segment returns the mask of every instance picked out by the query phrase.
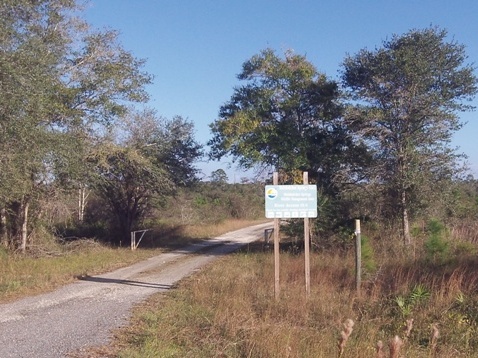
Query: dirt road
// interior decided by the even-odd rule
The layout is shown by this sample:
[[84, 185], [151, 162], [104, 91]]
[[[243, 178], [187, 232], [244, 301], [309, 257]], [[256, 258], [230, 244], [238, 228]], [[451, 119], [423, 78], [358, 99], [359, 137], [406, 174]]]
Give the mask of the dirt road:
[[264, 229], [271, 228], [272, 224], [268, 223], [254, 226], [229, 233], [203, 243], [192, 245], [176, 251], [160, 255], [134, 265], [102, 275], [88, 277], [49, 293], [30, 297], [7, 304], [0, 305], [0, 357], [44, 358], [65, 357], [70, 352], [108, 343], [112, 329], [128, 324], [132, 306], [142, 301], [152, 294], [170, 289], [177, 281], [189, 275], [211, 261], [263, 236]]

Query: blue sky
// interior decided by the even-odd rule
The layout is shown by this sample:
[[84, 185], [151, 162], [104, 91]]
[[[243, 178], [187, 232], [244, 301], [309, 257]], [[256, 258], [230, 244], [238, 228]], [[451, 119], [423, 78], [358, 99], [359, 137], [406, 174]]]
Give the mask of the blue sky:
[[[90, 0], [84, 15], [87, 22], [97, 29], [111, 28], [120, 31], [120, 40], [124, 48], [136, 56], [148, 60], [144, 70], [154, 75], [154, 84], [148, 88], [151, 98], [149, 106], [155, 108], [160, 115], [170, 118], [178, 114], [195, 123], [196, 139], [203, 144], [212, 137], [208, 125], [217, 118], [219, 107], [231, 98], [234, 86], [240, 83], [235, 77], [241, 70], [242, 63], [265, 48], [273, 48], [280, 54], [289, 49], [304, 56], [329, 78], [339, 80], [340, 65], [347, 54], [355, 54], [362, 48], [375, 49], [394, 34], [402, 34], [412, 29], [421, 29], [431, 26], [438, 26], [447, 30], [450, 38], [465, 46], [469, 58], [468, 62], [478, 64], [478, 0], [414, 0], [338, 0], [332, 1], [316, 0]], [[478, 112], [458, 114], [463, 121], [468, 123], [455, 136], [452, 146], [467, 154], [471, 172], [478, 178]], [[198, 164], [206, 177], [214, 170], [221, 168], [227, 172], [231, 181], [248, 175], [240, 170], [229, 169], [226, 161]], [[478, 107], [478, 99], [472, 103]]]

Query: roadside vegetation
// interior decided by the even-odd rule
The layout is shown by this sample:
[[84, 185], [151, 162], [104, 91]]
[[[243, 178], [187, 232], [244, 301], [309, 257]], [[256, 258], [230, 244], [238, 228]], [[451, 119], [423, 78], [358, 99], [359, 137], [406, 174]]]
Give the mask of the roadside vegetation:
[[[271, 248], [266, 248], [262, 242], [253, 243], [240, 252], [224, 258], [197, 274], [183, 281], [169, 293], [156, 295], [137, 308], [130, 326], [116, 332], [114, 341], [110, 346], [97, 348], [89, 352], [89, 357], [269, 357], [352, 357], [356, 358], [385, 357], [478, 357], [478, 301], [476, 295], [478, 287], [476, 236], [470, 237], [456, 227], [453, 233], [434, 220], [414, 228], [417, 240], [413, 252], [405, 252], [400, 242], [391, 242], [388, 238], [394, 232], [372, 225], [362, 227], [372, 254], [368, 255], [361, 295], [357, 294], [355, 287], [353, 238], [345, 250], [316, 250], [311, 256], [311, 295], [307, 298], [305, 293], [303, 253], [295, 250], [293, 242], [283, 237], [281, 248], [281, 295], [277, 301], [274, 297], [274, 260]], [[347, 332], [348, 319], [354, 323], [350, 333], [344, 336], [341, 332]], [[432, 244], [438, 236], [441, 244]], [[343, 353], [339, 355], [341, 342]]]
[[[92, 227], [79, 225], [71, 227], [66, 227], [60, 224], [57, 229], [60, 236], [56, 236], [44, 231], [31, 242], [25, 255], [20, 251], [10, 251], [5, 247], [0, 247], [0, 302], [5, 302], [28, 295], [36, 294], [48, 291], [75, 280], [82, 275], [92, 275], [107, 272], [191, 243], [200, 240], [206, 240], [225, 233], [258, 223], [264, 220], [262, 213], [263, 209], [262, 185], [251, 183], [238, 184], [216, 183], [203, 183], [192, 189], [182, 189], [171, 200], [175, 202], [159, 208], [143, 221], [141, 228], [148, 230], [139, 244], [137, 250], [131, 251], [129, 240], [120, 245], [114, 240], [108, 240], [109, 236], [103, 236], [103, 230], [96, 231], [97, 236], [92, 236], [95, 232]], [[89, 208], [96, 211], [92, 201]]]

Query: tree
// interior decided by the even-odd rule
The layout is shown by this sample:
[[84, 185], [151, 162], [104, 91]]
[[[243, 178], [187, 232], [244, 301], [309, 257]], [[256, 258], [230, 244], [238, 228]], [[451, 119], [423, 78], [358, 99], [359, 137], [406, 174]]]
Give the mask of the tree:
[[123, 118], [124, 127], [122, 132], [126, 134], [126, 140], [122, 141], [123, 145], [132, 145], [141, 150], [149, 157], [154, 159], [158, 165], [164, 166], [174, 184], [180, 186], [192, 185], [198, 180], [197, 175], [198, 171], [194, 164], [203, 154], [202, 147], [194, 138], [194, 124], [180, 116], [174, 116], [171, 120], [158, 116], [154, 110], [147, 109], [140, 112], [133, 112]]
[[152, 196], [157, 193], [171, 193], [172, 183], [163, 168], [155, 166], [152, 161], [142, 155], [141, 152], [131, 147], [122, 147], [113, 143], [105, 143], [95, 151], [95, 155], [90, 158], [95, 164], [98, 176], [94, 186], [99, 194], [107, 204], [110, 211], [115, 219], [113, 227], [119, 228], [120, 237], [112, 239], [122, 241], [127, 240], [132, 229], [143, 216], [151, 206]]
[[[89, 144], [89, 138], [105, 124], [110, 124], [125, 111], [127, 102], [143, 102], [148, 98], [143, 86], [151, 82], [151, 76], [140, 71], [144, 62], [136, 59], [118, 45], [116, 32], [92, 32], [84, 22], [74, 16], [79, 9], [75, 0], [4, 0], [0, 5], [0, 117], [0, 232], [7, 245], [18, 246], [25, 250], [30, 209], [39, 202], [42, 194], [50, 193], [54, 186], [75, 183], [80, 184], [85, 177], [81, 172], [83, 147]], [[38, 214], [41, 206], [36, 205]]]
[[404, 243], [411, 244], [409, 224], [410, 216], [420, 203], [420, 199], [427, 195], [432, 195], [433, 188], [439, 183], [449, 179], [457, 173], [459, 155], [449, 147], [452, 134], [462, 126], [455, 112], [472, 109], [464, 101], [472, 98], [477, 92], [477, 80], [473, 73], [473, 67], [464, 63], [467, 59], [464, 46], [452, 41], [446, 41], [447, 31], [437, 28], [429, 28], [422, 30], [413, 30], [401, 36], [395, 35], [390, 40], [384, 41], [382, 47], [373, 51], [361, 50], [356, 56], [348, 56], [343, 63], [342, 80], [357, 101], [347, 111], [347, 120], [358, 136], [366, 142], [374, 155], [374, 173], [394, 207], [400, 210]]
[[94, 164], [96, 175], [94, 186], [98, 193], [107, 204], [115, 220], [116, 225], [120, 230], [121, 240], [127, 240], [131, 231], [145, 215], [155, 204], [158, 199], [172, 194], [176, 186], [189, 184], [195, 181], [196, 170], [193, 165], [195, 160], [201, 155], [201, 146], [194, 141], [193, 134], [193, 127], [191, 123], [180, 117], [174, 117], [172, 121], [157, 117], [154, 111], [150, 110], [139, 112], [130, 111], [125, 116], [119, 130], [110, 134], [110, 138], [104, 138], [93, 151], [89, 160]]
[[218, 169], [214, 171], [212, 171], [210, 176], [211, 182], [217, 183], [220, 184], [224, 184], [228, 182], [228, 177], [226, 173], [223, 169]]
[[179, 116], [175, 116], [170, 120], [163, 120], [163, 124], [164, 128], [162, 132], [162, 136], [158, 136], [158, 141], [162, 140], [162, 152], [158, 154], [158, 159], [162, 160], [171, 176], [174, 183], [178, 186], [186, 186], [195, 184], [198, 180], [197, 175], [199, 171], [194, 165], [197, 160], [203, 156], [203, 146], [196, 141], [194, 137], [194, 127], [193, 123]]
[[61, 88], [57, 70], [57, 65], [65, 52], [68, 42], [64, 32], [57, 30], [69, 26], [69, 22], [65, 17], [65, 12], [75, 7], [71, 1], [16, 1], [6, 0], [0, 4], [0, 76], [0, 90], [2, 94], [0, 101], [0, 206], [5, 214], [2, 219], [7, 230], [3, 230], [3, 240], [7, 245], [12, 244], [8, 236], [18, 239], [17, 245], [25, 251], [28, 223], [28, 215], [31, 202], [39, 193], [44, 177], [44, 158], [51, 149], [53, 119], [58, 110], [57, 102], [55, 103], [56, 94]]
[[271, 49], [266, 49], [243, 64], [242, 71], [238, 76], [239, 80], [246, 81], [246, 84], [236, 88], [230, 100], [220, 108], [219, 117], [211, 126], [213, 137], [208, 144], [212, 147], [210, 157], [218, 159], [229, 153], [244, 168], [250, 168], [258, 165], [290, 172], [299, 170], [308, 171], [310, 178], [329, 191], [333, 191], [338, 178], [352, 177], [351, 171], [355, 168], [349, 164], [356, 148], [341, 118], [342, 108], [340, 101], [341, 96], [336, 82], [328, 80], [324, 74], [319, 73], [305, 57], [287, 51], [284, 58], [280, 58]]

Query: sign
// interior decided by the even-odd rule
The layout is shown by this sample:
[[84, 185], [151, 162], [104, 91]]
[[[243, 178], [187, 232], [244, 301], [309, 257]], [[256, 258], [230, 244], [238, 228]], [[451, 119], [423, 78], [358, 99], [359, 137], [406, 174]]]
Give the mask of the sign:
[[313, 218], [317, 217], [317, 189], [316, 185], [265, 185], [265, 210], [266, 218]]

